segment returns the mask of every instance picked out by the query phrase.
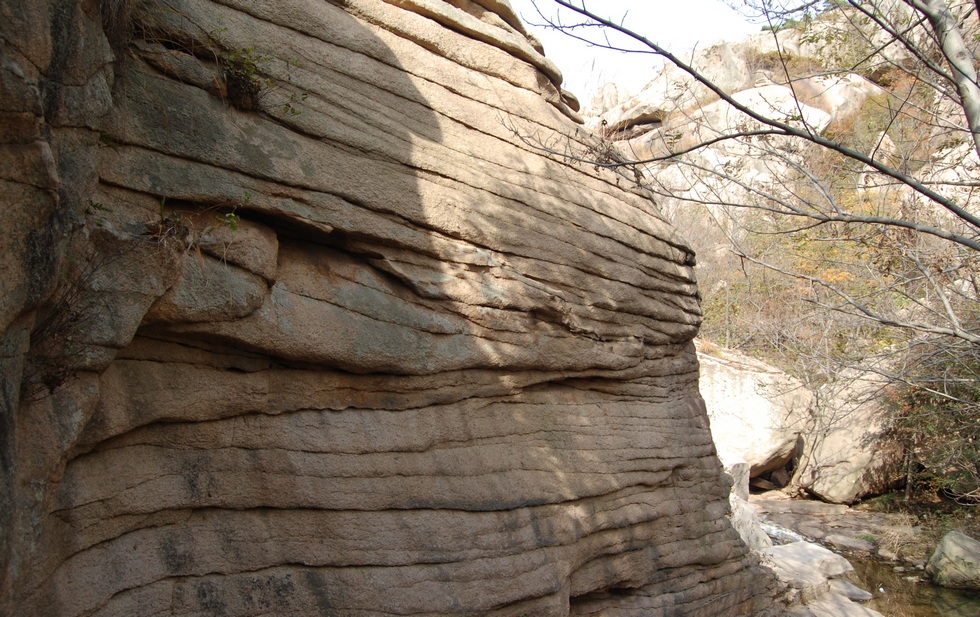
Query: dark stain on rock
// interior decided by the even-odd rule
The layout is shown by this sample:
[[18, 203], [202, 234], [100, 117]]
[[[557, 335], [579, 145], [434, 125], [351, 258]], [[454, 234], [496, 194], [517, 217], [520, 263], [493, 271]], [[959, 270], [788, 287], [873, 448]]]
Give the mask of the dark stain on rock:
[[291, 574], [281, 574], [262, 577], [251, 577], [239, 582], [239, 591], [249, 608], [257, 608], [265, 611], [274, 609], [279, 610], [288, 609], [295, 594], [295, 586]]
[[184, 538], [180, 537], [178, 533], [171, 532], [164, 534], [159, 546], [160, 554], [167, 569], [170, 574], [175, 575], [185, 574], [193, 564], [193, 556]]
[[208, 614], [217, 617], [227, 615], [227, 606], [223, 596], [222, 588], [211, 581], [201, 581], [194, 585], [195, 592], [200, 608], [210, 612]]
[[316, 599], [316, 605], [321, 615], [333, 615], [334, 607], [326, 590], [326, 585], [324, 580], [320, 577], [316, 571], [311, 569], [304, 572], [305, 583]]

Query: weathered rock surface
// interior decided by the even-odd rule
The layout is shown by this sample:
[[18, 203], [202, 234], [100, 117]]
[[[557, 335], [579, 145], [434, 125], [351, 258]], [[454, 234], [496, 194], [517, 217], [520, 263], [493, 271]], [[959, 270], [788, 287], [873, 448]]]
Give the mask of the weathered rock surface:
[[726, 481], [731, 481], [732, 487], [729, 496], [729, 500], [731, 511], [729, 518], [733, 527], [739, 534], [746, 546], [753, 550], [757, 550], [773, 546], [773, 542], [762, 527], [762, 522], [756, 508], [748, 502], [749, 496], [749, 466], [744, 461], [732, 464], [726, 463], [725, 471]]
[[28, 617], [155, 615], [767, 615], [769, 584], [726, 519], [727, 498], [699, 390], [693, 337], [700, 319], [690, 251], [646, 197], [614, 174], [570, 167], [524, 146], [515, 131], [592, 148], [578, 128], [555, 67], [539, 53], [503, 0], [345, 0], [73, 2], [45, 0], [0, 5], [4, 277], [0, 291], [3, 381], [0, 435], [0, 614]]
[[842, 576], [853, 569], [846, 559], [824, 548], [810, 542], [796, 542], [769, 548], [763, 554], [771, 557], [775, 568], [785, 574], [786, 580], [792, 580], [800, 584], [796, 588], [800, 590], [804, 601], [809, 601], [826, 592], [829, 587], [828, 579]]
[[806, 427], [812, 395], [804, 386], [781, 371], [743, 354], [713, 346], [708, 349], [702, 344], [699, 354], [701, 366], [700, 390], [705, 401], [711, 423], [712, 434], [721, 459], [727, 465], [735, 465], [742, 461], [750, 466], [749, 476], [754, 477], [785, 465], [791, 460], [796, 449], [799, 435]]
[[[887, 422], [877, 395], [882, 385], [869, 379], [849, 379], [847, 388], [824, 388], [821, 393], [825, 411], [816, 414], [813, 408], [814, 394], [800, 382], [777, 369], [743, 354], [706, 343], [699, 343], [701, 370], [700, 390], [705, 400], [718, 453], [727, 468], [747, 462], [753, 485], [769, 490], [785, 487], [790, 481], [790, 475], [782, 468], [796, 464], [795, 481], [799, 487], [830, 503], [852, 503], [864, 495], [882, 493], [901, 479], [898, 466], [903, 452], [883, 438]], [[765, 480], [758, 477], [778, 469]]]
[[[860, 511], [841, 504], [832, 504], [814, 500], [802, 500], [790, 499], [783, 493], [773, 492], [759, 495], [752, 495], [749, 500], [759, 514], [763, 521], [796, 531], [807, 539], [829, 546], [849, 556], [865, 558], [873, 555], [882, 560], [918, 560], [919, 555], [907, 551], [917, 533], [907, 516], [899, 514]], [[895, 548], [898, 554], [890, 551]]]
[[849, 596], [855, 596], [861, 590], [839, 578], [853, 570], [851, 564], [844, 558], [823, 547], [807, 542], [794, 542], [789, 544], [775, 546], [760, 550], [762, 562], [772, 569], [780, 581], [787, 585], [786, 600], [789, 607], [785, 615], [793, 617], [881, 617], [880, 613], [855, 603]]
[[[910, 609], [931, 610], [944, 617], [963, 617], [976, 615], [978, 606], [976, 593], [968, 589], [945, 589], [929, 584], [925, 570], [928, 553], [923, 554], [922, 532], [914, 518], [903, 514], [874, 512], [811, 500], [790, 500], [780, 493], [770, 493], [763, 495], [752, 495], [750, 501], [763, 520], [762, 527], [776, 543], [801, 543], [811, 540], [847, 557], [856, 569], [844, 578], [830, 578], [829, 583], [831, 592], [865, 604], [865, 608], [876, 610], [888, 616], [899, 615]], [[817, 614], [830, 616], [849, 614], [830, 605]], [[865, 540], [872, 540], [874, 550], [847, 548], [846, 544], [870, 544]], [[834, 540], [845, 541], [835, 547]]]
[[976, 590], [980, 588], [980, 542], [960, 532], [952, 531], [944, 536], [936, 548], [927, 565], [927, 571], [936, 583], [943, 586]]
[[732, 493], [729, 498], [732, 511], [730, 517], [733, 526], [747, 546], [755, 551], [773, 546], [773, 542], [766, 533], [762, 526], [757, 509], [746, 500]]
[[824, 413], [814, 415], [813, 425], [804, 438], [803, 453], [796, 479], [800, 487], [823, 500], [833, 503], [850, 504], [867, 495], [881, 494], [904, 479], [901, 469], [903, 452], [900, 446], [887, 438], [888, 414], [880, 399], [883, 383], [878, 375], [868, 372], [858, 375], [849, 375], [840, 381], [847, 387], [826, 386], [821, 394], [826, 403]]

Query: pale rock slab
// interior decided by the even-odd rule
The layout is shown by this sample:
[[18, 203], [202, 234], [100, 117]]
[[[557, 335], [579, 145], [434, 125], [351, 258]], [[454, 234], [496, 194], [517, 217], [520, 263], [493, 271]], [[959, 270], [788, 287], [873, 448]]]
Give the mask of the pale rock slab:
[[791, 460], [796, 449], [798, 437], [806, 425], [812, 394], [796, 381], [774, 368], [747, 356], [712, 346], [709, 351], [702, 345], [699, 359], [701, 366], [700, 389], [711, 419], [712, 434], [722, 460], [727, 466], [743, 462], [748, 464], [750, 477], [781, 467]]
[[785, 615], [795, 617], [881, 617], [880, 613], [862, 606], [848, 597], [860, 595], [853, 590], [843, 585], [839, 578], [854, 569], [847, 560], [825, 548], [808, 542], [794, 542], [759, 550], [761, 562], [772, 569], [781, 582], [787, 586], [786, 599], [788, 606]]
[[746, 500], [739, 497], [732, 493], [729, 498], [731, 506], [730, 520], [742, 539], [749, 548], [756, 551], [774, 546], [773, 542], [762, 526], [761, 519], [756, 508]]
[[885, 438], [888, 417], [879, 399], [882, 384], [878, 375], [872, 373], [863, 375], [848, 375], [840, 381], [847, 387], [831, 389], [822, 397], [827, 403], [825, 411], [814, 418], [815, 424], [805, 438], [804, 453], [797, 476], [798, 483], [809, 492], [825, 501], [840, 504], [853, 503], [865, 495], [882, 493], [904, 477], [900, 469], [903, 451], [898, 445]]

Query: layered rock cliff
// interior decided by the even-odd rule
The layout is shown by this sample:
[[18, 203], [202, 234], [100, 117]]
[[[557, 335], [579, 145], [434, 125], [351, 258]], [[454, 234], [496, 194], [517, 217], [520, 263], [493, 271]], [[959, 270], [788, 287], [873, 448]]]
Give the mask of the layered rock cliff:
[[698, 389], [694, 337], [700, 319], [691, 248], [666, 224], [648, 197], [614, 174], [570, 166], [527, 146], [518, 136], [585, 149], [594, 146], [576, 124], [557, 70], [534, 46], [504, 0], [215, 0], [6, 1], [2, 6], [2, 247], [5, 264], [0, 311], [3, 350], [0, 614], [31, 616], [134, 615], [756, 615], [768, 612], [767, 586], [725, 518], [727, 497]]

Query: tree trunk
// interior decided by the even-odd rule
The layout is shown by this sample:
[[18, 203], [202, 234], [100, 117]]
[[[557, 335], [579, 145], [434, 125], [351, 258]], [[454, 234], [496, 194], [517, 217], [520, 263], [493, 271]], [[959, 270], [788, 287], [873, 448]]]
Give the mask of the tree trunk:
[[972, 135], [975, 150], [980, 157], [980, 86], [978, 80], [975, 59], [965, 42], [954, 18], [944, 0], [905, 0], [912, 6], [923, 14], [929, 22], [936, 36], [942, 51], [951, 69], [952, 76], [958, 90], [968, 125]]

